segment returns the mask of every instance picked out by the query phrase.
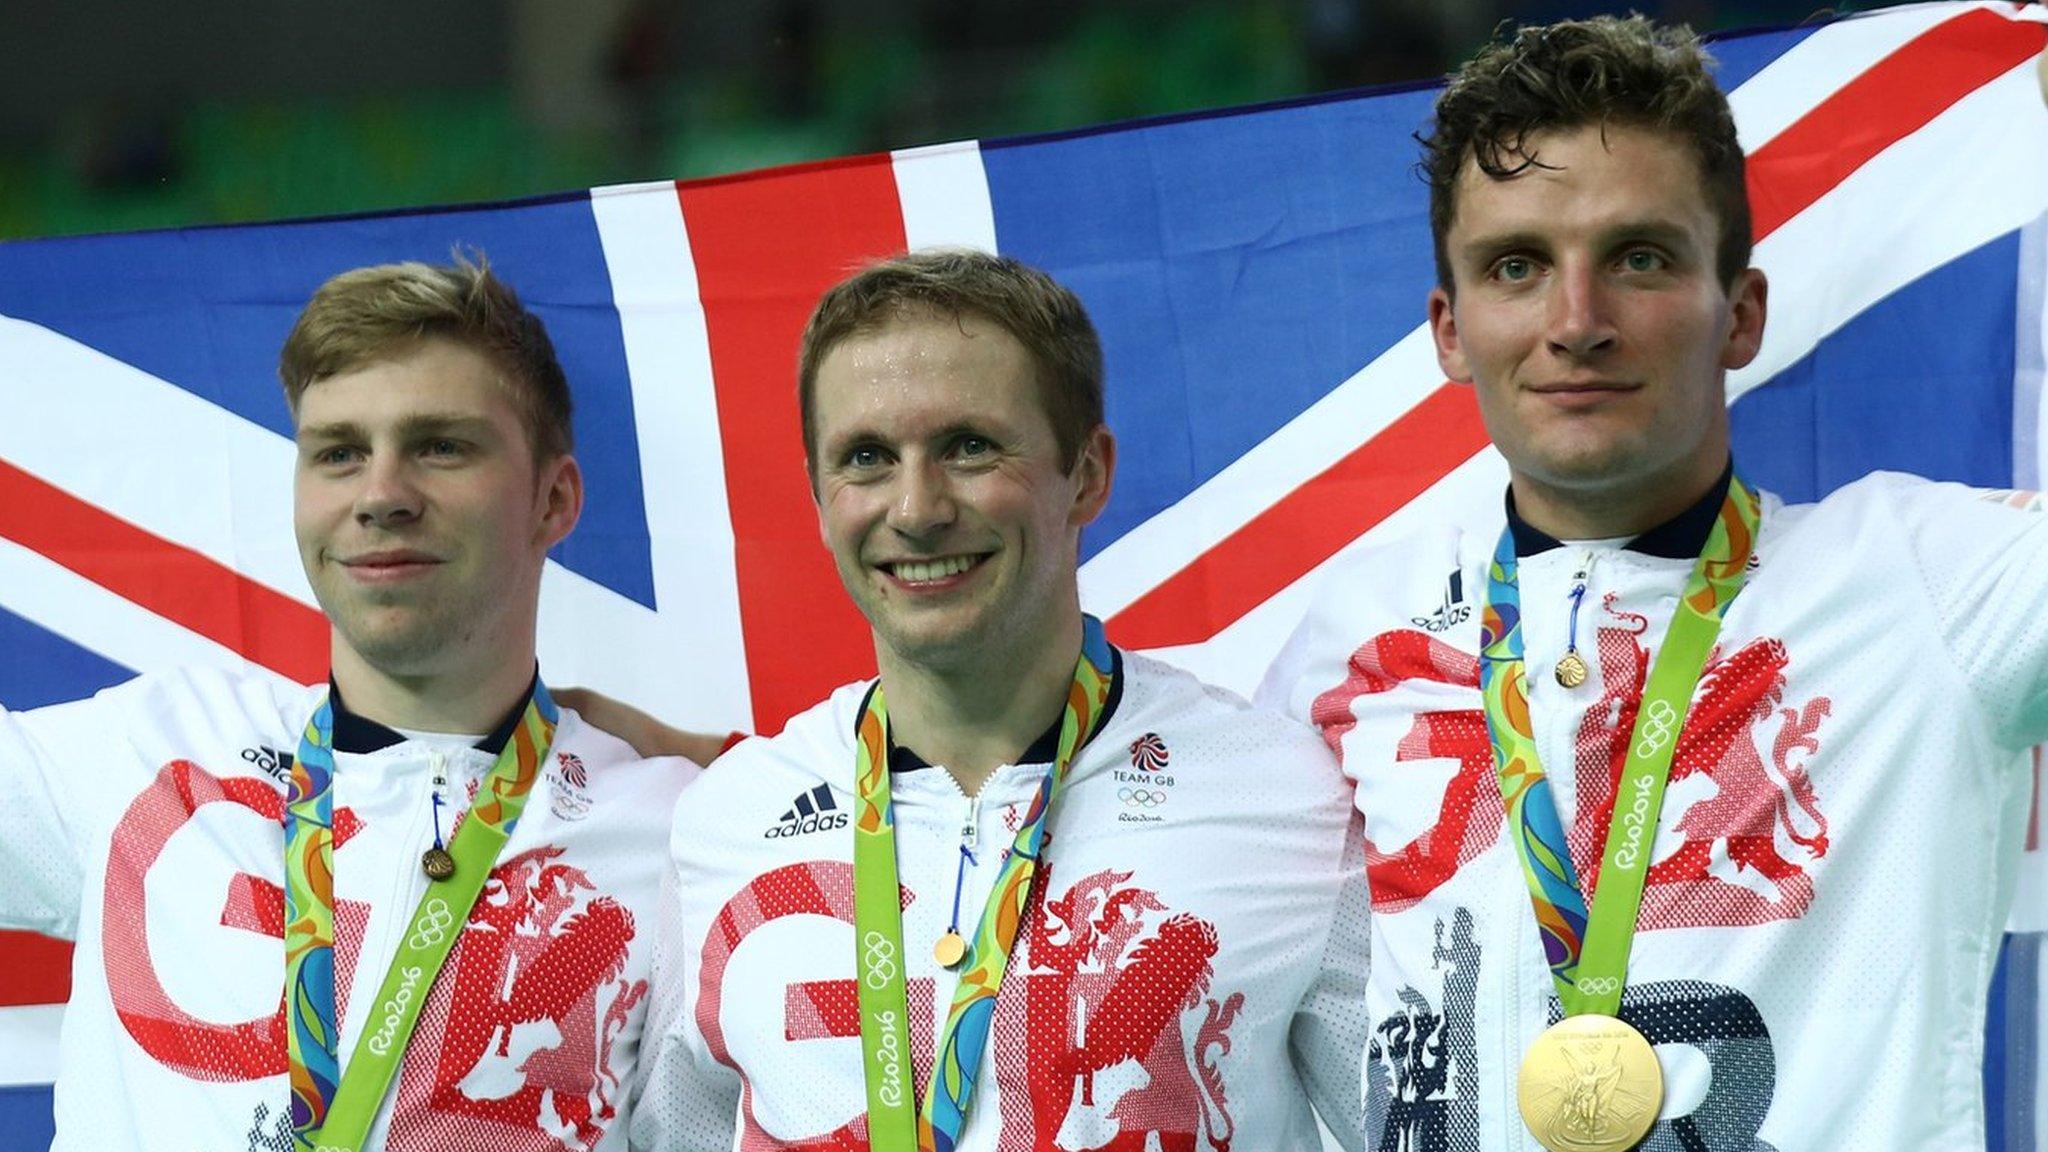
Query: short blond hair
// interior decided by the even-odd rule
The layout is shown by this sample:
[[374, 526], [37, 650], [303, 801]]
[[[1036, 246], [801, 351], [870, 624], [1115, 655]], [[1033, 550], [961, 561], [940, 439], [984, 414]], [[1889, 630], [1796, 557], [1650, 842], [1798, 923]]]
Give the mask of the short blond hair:
[[993, 323], [1017, 340], [1033, 360], [1043, 406], [1055, 433], [1063, 468], [1072, 470], [1090, 433], [1104, 422], [1104, 366], [1099, 337], [1078, 297], [1047, 274], [1011, 258], [969, 249], [929, 248], [874, 262], [829, 289], [818, 302], [802, 334], [799, 357], [799, 404], [807, 462], [816, 465], [815, 385], [818, 369], [831, 350], [849, 338], [873, 332], [902, 317], [927, 312], [949, 317], [970, 316]]
[[544, 460], [573, 451], [572, 408], [567, 381], [544, 325], [492, 271], [480, 251], [468, 257], [458, 252], [449, 265], [406, 262], [357, 268], [334, 276], [319, 287], [298, 317], [280, 352], [279, 369], [288, 406], [295, 416], [305, 389], [324, 379], [363, 367], [423, 338], [445, 338], [471, 348], [497, 364], [513, 385], [537, 460]]

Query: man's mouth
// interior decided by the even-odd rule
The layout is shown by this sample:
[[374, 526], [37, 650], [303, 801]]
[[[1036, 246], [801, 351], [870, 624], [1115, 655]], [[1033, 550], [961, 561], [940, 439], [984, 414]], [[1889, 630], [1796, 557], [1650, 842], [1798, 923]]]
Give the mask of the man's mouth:
[[943, 583], [964, 574], [978, 565], [986, 558], [986, 554], [970, 554], [886, 562], [880, 566], [900, 583], [911, 585], [925, 585]]
[[413, 550], [388, 550], [363, 554], [339, 560], [340, 565], [355, 579], [372, 582], [400, 580], [423, 573], [442, 563], [441, 559], [429, 554]]

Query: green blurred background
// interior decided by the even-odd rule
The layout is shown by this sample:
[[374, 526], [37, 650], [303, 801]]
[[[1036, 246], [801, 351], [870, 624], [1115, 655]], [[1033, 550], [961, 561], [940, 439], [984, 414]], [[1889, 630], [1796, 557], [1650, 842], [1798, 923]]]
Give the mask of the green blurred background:
[[[964, 138], [1046, 132], [1120, 119], [1437, 77], [1504, 20], [1540, 21], [1613, 9], [1615, 5], [1465, 0], [1303, 0], [1082, 3], [1065, 0], [763, 0], [757, 3], [626, 0], [363, 0], [345, 6], [245, 0], [146, 6], [127, 0], [9, 0], [0, 7], [0, 238], [215, 223], [518, 197], [635, 180], [700, 177], [788, 162]], [[1705, 30], [1802, 21], [1816, 12], [1810, 5], [1693, 0], [1633, 7]]]

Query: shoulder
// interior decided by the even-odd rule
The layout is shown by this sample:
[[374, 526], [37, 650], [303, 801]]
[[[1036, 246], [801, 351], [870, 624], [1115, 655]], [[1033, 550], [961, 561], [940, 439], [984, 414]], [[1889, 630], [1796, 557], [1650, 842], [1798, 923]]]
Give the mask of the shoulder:
[[1376, 638], [1394, 632], [1412, 632], [1447, 641], [1476, 637], [1487, 566], [1502, 528], [1496, 522], [1489, 531], [1445, 526], [1414, 531], [1345, 553], [1324, 570], [1306, 612], [1267, 671], [1257, 699], [1297, 717], [1308, 717], [1318, 694], [1344, 681], [1353, 655]]
[[264, 736], [296, 735], [310, 716], [325, 686], [302, 686], [270, 673], [192, 666], [150, 672], [104, 690], [81, 704], [101, 713], [107, 720], [136, 735], [152, 732], [182, 735], [208, 734], [237, 737], [246, 732]]
[[1123, 652], [1124, 686], [1118, 707], [1103, 735], [1114, 740], [1116, 753], [1142, 761], [1150, 744], [1155, 757], [1160, 747], [1185, 749], [1188, 757], [1253, 765], [1266, 777], [1296, 773], [1309, 780], [1336, 776], [1335, 760], [1314, 729], [1280, 712], [1254, 704], [1229, 690], [1205, 683], [1187, 671], [1140, 653]]
[[1889, 543], [1896, 551], [1922, 553], [1959, 547], [1974, 551], [2001, 538], [2041, 530], [2043, 501], [2037, 492], [1985, 489], [1898, 472], [1879, 471], [1847, 484], [1812, 505], [1786, 505], [1764, 492], [1766, 541], [1775, 531], [1809, 546], [1838, 553], [1847, 547], [1864, 554]]
[[821, 784], [850, 793], [853, 775], [853, 735], [860, 708], [873, 681], [861, 681], [840, 687], [819, 703], [791, 718], [780, 732], [771, 737], [754, 736], [740, 742], [703, 771], [679, 808], [677, 836], [717, 837], [730, 830], [735, 815], [765, 804], [787, 803], [792, 795]]
[[671, 800], [702, 773], [702, 768], [682, 757], [643, 758], [621, 739], [586, 722], [577, 711], [564, 708], [558, 725], [553, 751], [559, 770], [579, 779], [581, 785], [615, 796], [622, 794], [651, 800]]

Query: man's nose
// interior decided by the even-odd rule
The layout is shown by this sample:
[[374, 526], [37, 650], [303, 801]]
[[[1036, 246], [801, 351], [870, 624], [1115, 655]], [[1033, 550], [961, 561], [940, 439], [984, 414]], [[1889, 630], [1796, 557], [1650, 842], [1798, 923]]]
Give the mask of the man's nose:
[[1547, 340], [1553, 351], [1560, 355], [1582, 357], [1608, 350], [1616, 342], [1616, 332], [1612, 321], [1609, 288], [1596, 269], [1579, 262], [1566, 262], [1555, 269], [1548, 301]]
[[889, 512], [889, 526], [906, 536], [917, 537], [927, 536], [950, 525], [956, 517], [957, 509], [951, 489], [951, 478], [941, 463], [929, 460], [905, 460], [897, 471]]
[[362, 474], [362, 485], [355, 500], [354, 514], [359, 523], [368, 526], [388, 526], [417, 520], [423, 508], [423, 497], [410, 462], [391, 453], [374, 455]]

